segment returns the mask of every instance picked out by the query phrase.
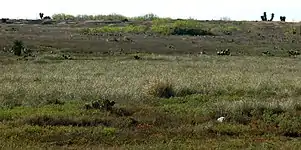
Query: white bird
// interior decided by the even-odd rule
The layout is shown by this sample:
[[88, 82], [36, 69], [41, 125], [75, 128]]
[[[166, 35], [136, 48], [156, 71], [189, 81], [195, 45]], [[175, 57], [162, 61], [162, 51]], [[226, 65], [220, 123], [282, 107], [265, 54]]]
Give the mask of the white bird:
[[219, 122], [223, 122], [225, 119], [225, 117], [220, 117], [216, 120]]

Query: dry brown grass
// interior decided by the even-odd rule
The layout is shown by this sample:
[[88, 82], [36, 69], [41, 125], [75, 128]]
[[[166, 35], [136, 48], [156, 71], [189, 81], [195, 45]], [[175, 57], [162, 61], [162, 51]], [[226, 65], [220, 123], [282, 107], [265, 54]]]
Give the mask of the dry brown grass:
[[145, 85], [144, 89], [143, 93], [144, 92], [146, 96], [156, 97], [163, 98], [169, 98], [175, 96], [175, 93], [174, 88], [171, 82], [166, 79], [158, 78], [155, 77], [151, 79], [150, 78], [147, 84]]
[[[0, 111], [0, 126], [2, 135], [0, 139], [8, 146], [12, 140], [16, 141], [15, 146], [24, 144], [45, 146], [58, 146], [63, 145], [78, 147], [83, 144], [88, 147], [111, 147], [139, 149], [144, 148], [200, 148], [197, 141], [204, 138], [205, 147], [216, 148], [221, 141], [233, 139], [227, 147], [236, 149], [250, 147], [253, 138], [264, 138], [266, 134], [272, 139], [278, 136], [289, 137], [301, 136], [299, 129], [298, 114], [300, 110], [300, 87], [301, 77], [300, 58], [256, 57], [249, 57], [185, 56], [144, 55], [142, 60], [134, 60], [131, 56], [113, 57], [101, 57], [96, 60], [47, 60], [43, 57], [35, 58], [44, 63], [33, 61], [13, 61], [0, 65], [1, 72], [0, 77], [0, 103], [2, 107]], [[105, 98], [116, 101], [112, 113], [95, 109], [89, 110], [84, 109], [84, 103]], [[226, 116], [225, 124], [219, 124], [214, 121], [221, 116]], [[210, 146], [210, 140], [214, 141]], [[236, 137], [241, 137], [242, 141]], [[276, 138], [275, 143], [279, 143]]]

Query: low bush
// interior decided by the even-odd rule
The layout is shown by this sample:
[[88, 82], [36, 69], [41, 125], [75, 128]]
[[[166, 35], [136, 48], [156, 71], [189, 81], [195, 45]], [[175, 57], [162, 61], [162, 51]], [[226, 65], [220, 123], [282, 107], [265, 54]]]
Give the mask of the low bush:
[[23, 48], [24, 50], [24, 45], [22, 41], [20, 40], [16, 40], [13, 42], [13, 46], [12, 49], [15, 55], [20, 56], [22, 52]]
[[173, 85], [168, 81], [165, 81], [162, 79], [155, 78], [155, 79], [150, 80], [148, 84], [145, 86], [144, 93], [148, 96], [162, 98], [169, 98], [175, 96], [175, 93]]
[[154, 20], [153, 20], [151, 25], [130, 25], [122, 27], [118, 26], [107, 26], [95, 28], [90, 28], [82, 29], [81, 32], [85, 34], [106, 33], [136, 33], [136, 34], [149, 32], [147, 33], [154, 33], [164, 35], [188, 35], [193, 36], [210, 35], [214, 35], [210, 30], [210, 29], [203, 26], [200, 22], [192, 20], [180, 20], [173, 22], [169, 19], [156, 19]]

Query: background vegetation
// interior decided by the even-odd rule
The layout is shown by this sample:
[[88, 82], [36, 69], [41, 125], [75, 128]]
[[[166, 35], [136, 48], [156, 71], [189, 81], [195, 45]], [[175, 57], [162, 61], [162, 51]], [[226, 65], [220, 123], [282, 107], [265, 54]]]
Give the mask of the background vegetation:
[[[272, 22], [199, 21], [191, 19], [187, 20], [175, 20], [168, 18], [160, 18], [154, 15], [148, 15], [132, 21], [118, 23], [82, 24], [84, 19], [75, 24], [22, 25], [10, 24], [1, 24], [0, 49], [0, 133], [1, 149], [33, 149], [42, 148], [99, 149], [103, 148], [114, 149], [255, 149], [296, 149], [300, 147], [301, 126], [300, 122], [301, 66], [298, 54], [300, 35], [298, 30], [299, 24]], [[76, 21], [80, 18], [61, 14], [52, 18]], [[216, 51], [230, 48], [231, 56], [216, 55]], [[105, 16], [82, 16], [99, 20]], [[106, 105], [107, 100], [115, 103], [111, 109]], [[225, 117], [224, 122], [217, 122], [218, 117]], [[293, 50], [294, 57], [290, 56], [287, 50]], [[116, 20], [127, 19], [120, 16]]]

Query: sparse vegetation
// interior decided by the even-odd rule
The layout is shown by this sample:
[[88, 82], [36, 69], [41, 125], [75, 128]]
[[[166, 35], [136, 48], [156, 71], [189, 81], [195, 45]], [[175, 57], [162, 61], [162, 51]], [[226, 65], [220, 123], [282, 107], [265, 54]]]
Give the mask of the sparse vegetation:
[[85, 34], [106, 33], [133, 33], [137, 34], [148, 33], [153, 33], [165, 35], [188, 35], [192, 36], [203, 35], [213, 35], [215, 34], [210, 31], [210, 28], [206, 28], [203, 24], [197, 21], [193, 20], [185, 20], [175, 21], [174, 23], [170, 23], [167, 19], [154, 19], [151, 25], [131, 25], [119, 27], [117, 26], [107, 26], [95, 28], [90, 28], [84, 29], [81, 31]]
[[[300, 79], [301, 69], [300, 64], [300, 36], [296, 33], [301, 23], [279, 22], [216, 21], [207, 21], [161, 18], [153, 14], [131, 18], [120, 15], [92, 16], [70, 16], [62, 14], [54, 17], [54, 22], [46, 26], [42, 25], [40, 18], [32, 27], [31, 20], [25, 20], [26, 24], [18, 25], [14, 19], [11, 24], [1, 24], [0, 57], [0, 149], [59, 149], [63, 148], [80, 149], [241, 149], [298, 149], [301, 144], [298, 140], [301, 135], [300, 113], [301, 107], [299, 100], [301, 92]], [[86, 24], [91, 17], [96, 23]], [[11, 54], [12, 50], [22, 58]]]

